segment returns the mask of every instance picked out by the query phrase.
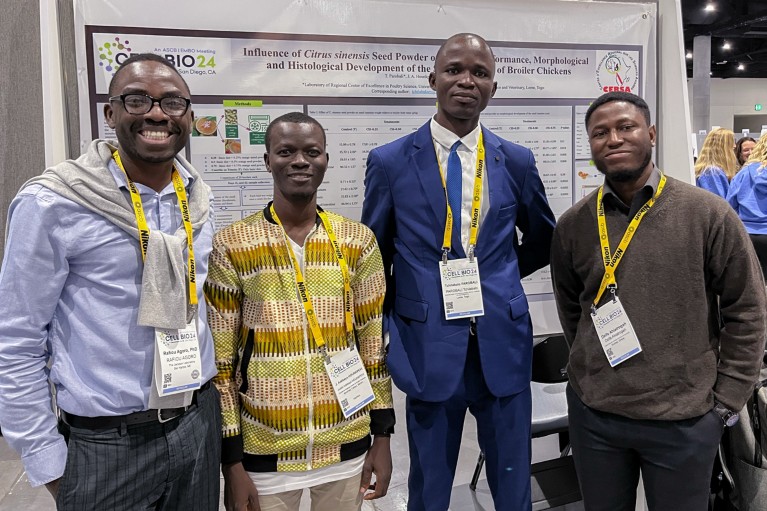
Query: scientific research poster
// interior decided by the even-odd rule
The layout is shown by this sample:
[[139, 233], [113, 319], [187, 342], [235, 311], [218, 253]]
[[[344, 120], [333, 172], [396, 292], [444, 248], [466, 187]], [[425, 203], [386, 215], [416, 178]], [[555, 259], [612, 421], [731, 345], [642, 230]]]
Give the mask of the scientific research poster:
[[[292, 2], [279, 8], [276, 2], [264, 2], [263, 8], [280, 14], [254, 21], [250, 31], [220, 25], [220, 21], [185, 18], [183, 12], [171, 26], [158, 28], [137, 18], [115, 20], [84, 2], [77, 16], [82, 26], [83, 38], [77, 61], [81, 74], [80, 100], [82, 108], [81, 139], [114, 138], [102, 116], [111, 76], [132, 53], [154, 52], [167, 58], [187, 81], [193, 96], [194, 126], [186, 154], [214, 191], [219, 228], [263, 208], [272, 195], [272, 180], [263, 163], [265, 129], [272, 120], [287, 112], [302, 111], [316, 118], [325, 127], [330, 164], [317, 201], [324, 207], [358, 220], [361, 213], [366, 155], [373, 148], [417, 130], [436, 112], [436, 95], [427, 84], [436, 52], [444, 38], [459, 30], [441, 33], [451, 26], [432, 28], [434, 16], [449, 17], [453, 24], [483, 20], [462, 30], [483, 34], [495, 50], [497, 91], [481, 118], [484, 128], [532, 150], [552, 208], [558, 216], [602, 182], [591, 161], [582, 117], [590, 101], [606, 91], [621, 90], [640, 94], [654, 106], [656, 74], [648, 62], [654, 50], [655, 22], [654, 5], [628, 3], [606, 9], [597, 25], [604, 33], [583, 34], [583, 18], [594, 15], [593, 5], [587, 13], [583, 3], [547, 0], [525, 10], [500, 2], [488, 2], [485, 7], [443, 7], [444, 13], [429, 11], [429, 5], [378, 1], [336, 2], [339, 8], [351, 10], [345, 23], [335, 19], [331, 27], [307, 26], [301, 15], [320, 13], [335, 2]], [[536, 334], [560, 329], [554, 313], [549, 272], [547, 267], [523, 281], [531, 302]], [[524, 16], [529, 20], [546, 19], [552, 26], [548, 32], [534, 34], [498, 28], [482, 33], [489, 18]], [[386, 23], [373, 24], [370, 15], [400, 23], [384, 34]], [[246, 9], [243, 2], [221, 2]], [[360, 24], [351, 22], [358, 13]]]

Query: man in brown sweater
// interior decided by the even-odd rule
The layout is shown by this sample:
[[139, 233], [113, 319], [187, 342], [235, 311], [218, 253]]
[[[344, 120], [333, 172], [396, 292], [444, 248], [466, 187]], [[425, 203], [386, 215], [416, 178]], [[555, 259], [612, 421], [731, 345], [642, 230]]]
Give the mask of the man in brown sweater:
[[724, 426], [736, 419], [756, 380], [765, 343], [765, 290], [756, 256], [741, 222], [726, 202], [712, 194], [664, 175], [650, 160], [657, 135], [646, 102], [631, 93], [608, 93], [595, 100], [586, 113], [586, 126], [594, 162], [605, 177], [604, 185], [561, 216], [553, 237], [551, 267], [560, 320], [570, 347], [568, 402], [573, 453], [586, 509], [611, 511], [634, 510], [640, 467], [650, 509], [697, 510], [706, 509], [712, 465]]

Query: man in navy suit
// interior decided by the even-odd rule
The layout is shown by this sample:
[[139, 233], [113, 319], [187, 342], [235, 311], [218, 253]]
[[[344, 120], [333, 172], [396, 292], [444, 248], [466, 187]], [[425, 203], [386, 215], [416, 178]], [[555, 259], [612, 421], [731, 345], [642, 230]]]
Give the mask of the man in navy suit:
[[479, 125], [480, 114], [496, 91], [494, 54], [486, 41], [475, 34], [456, 34], [439, 48], [429, 82], [438, 97], [438, 113], [416, 132], [369, 152], [362, 220], [375, 231], [388, 272], [384, 325], [390, 340], [387, 364], [397, 386], [407, 394], [407, 421], [411, 460], [408, 511], [448, 509], [466, 410], [476, 416], [480, 446], [486, 456], [488, 480], [497, 510], [521, 511], [530, 508], [530, 439], [531, 401], [530, 390], [532, 334], [528, 305], [520, 279], [549, 264], [549, 247], [555, 221], [530, 150], [501, 139]]

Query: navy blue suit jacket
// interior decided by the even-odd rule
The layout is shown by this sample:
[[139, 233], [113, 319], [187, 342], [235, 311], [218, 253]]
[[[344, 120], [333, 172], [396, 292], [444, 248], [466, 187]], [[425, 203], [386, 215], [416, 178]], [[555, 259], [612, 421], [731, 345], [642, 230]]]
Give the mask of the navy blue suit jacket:
[[[444, 401], [454, 393], [463, 375], [469, 336], [469, 319], [445, 320], [438, 265], [442, 256], [441, 250], [447, 206], [430, 129], [428, 122], [414, 133], [371, 151], [368, 155], [362, 220], [376, 235], [387, 270], [387, 290], [383, 322], [391, 335], [387, 363], [394, 382], [410, 397], [433, 402]], [[488, 388], [496, 397], [513, 395], [529, 386], [531, 371], [532, 330], [527, 301], [519, 279], [549, 264], [550, 242], [555, 222], [530, 150], [502, 139], [483, 128], [483, 136], [486, 153], [486, 179], [489, 195], [489, 209], [482, 219], [475, 254], [478, 260], [485, 314], [477, 319], [477, 332], [482, 368]], [[450, 258], [466, 257], [460, 241], [454, 234]], [[523, 234], [518, 240], [516, 228]]]

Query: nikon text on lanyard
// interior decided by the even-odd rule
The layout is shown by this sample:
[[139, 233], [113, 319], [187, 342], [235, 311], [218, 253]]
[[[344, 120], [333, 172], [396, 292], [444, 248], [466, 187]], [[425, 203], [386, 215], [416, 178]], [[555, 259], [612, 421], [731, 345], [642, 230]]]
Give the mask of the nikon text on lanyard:
[[445, 175], [440, 161], [438, 163], [443, 189], [445, 193], [447, 205], [446, 225], [444, 231], [442, 249], [442, 260], [439, 264], [444, 312], [447, 320], [475, 317], [484, 315], [484, 311], [478, 263], [474, 256], [477, 238], [483, 184], [482, 180], [485, 169], [485, 153], [482, 134], [480, 129], [477, 150], [477, 157], [472, 200], [469, 243], [468, 250], [468, 258], [448, 260], [448, 254], [452, 248], [451, 239], [453, 228], [453, 214], [461, 215], [460, 211], [452, 213], [447, 194]]
[[[473, 260], [477, 238], [480, 210], [480, 205], [483, 185], [482, 180], [485, 168], [485, 153], [482, 134], [480, 129], [477, 150], [477, 158], [473, 191], [471, 213], [470, 232], [468, 252], [469, 258]], [[451, 235], [452, 236], [454, 214], [461, 215], [460, 211], [456, 212], [452, 212], [447, 196], [447, 190], [445, 178], [445, 173], [442, 168], [441, 162], [438, 159], [438, 164], [443, 188], [446, 198], [447, 206], [446, 223], [443, 236], [443, 262], [447, 262], [447, 257], [452, 247]]]
[[[341, 250], [327, 215], [324, 211], [318, 209], [318, 214], [327, 233], [342, 272], [344, 289], [345, 330], [347, 335], [347, 340], [351, 348], [354, 344], [351, 286], [348, 265]], [[287, 246], [296, 275], [296, 281], [300, 298], [306, 313], [308, 323], [320, 351], [327, 362], [328, 358], [325, 343], [313, 305], [307, 289], [304, 277], [289, 241]], [[285, 231], [272, 203], [270, 210], [272, 216], [280, 227]]]
[[626, 230], [614, 254], [611, 255], [603, 202], [603, 185], [599, 189], [597, 199], [597, 215], [602, 257], [605, 270], [598, 292], [592, 305], [592, 313], [596, 308], [606, 289], [610, 287], [614, 295], [616, 285], [615, 272], [641, 221], [662, 192], [666, 182], [666, 177], [662, 174], [656, 193], [637, 211]]
[[[178, 200], [187, 239], [189, 299], [193, 306], [198, 303], [196, 285], [196, 270], [193, 243], [193, 232], [190, 217], [189, 204], [185, 188], [182, 180], [174, 165], [172, 172], [172, 179]], [[142, 260], [145, 260], [150, 231], [147, 224], [140, 195], [137, 188], [128, 175], [123, 165], [118, 151], [113, 151], [113, 157], [117, 165], [125, 174], [137, 223]]]
[[[152, 387], [149, 400], [150, 408], [163, 408], [167, 406], [178, 406], [178, 401], [171, 404], [163, 399], [177, 394], [186, 393], [185, 404], [190, 398], [190, 392], [200, 388], [202, 370], [195, 314], [184, 329], [177, 330], [155, 329], [155, 345], [153, 366]], [[172, 180], [177, 197], [187, 238], [189, 299], [191, 306], [196, 309], [197, 299], [195, 265], [193, 246], [193, 237], [188, 200], [183, 183], [174, 165], [172, 172]], [[117, 165], [125, 174], [138, 229], [142, 260], [145, 260], [150, 231], [146, 219], [141, 198], [137, 188], [128, 175], [123, 165], [118, 151], [113, 151], [113, 157]]]
[[298, 290], [307, 318], [308, 323], [325, 364], [325, 368], [344, 416], [348, 418], [362, 409], [375, 399], [373, 391], [363, 363], [357, 350], [354, 338], [350, 279], [348, 265], [338, 242], [327, 214], [318, 208], [317, 212], [327, 233], [342, 272], [344, 287], [344, 304], [346, 333], [349, 347], [332, 356], [328, 355], [326, 345], [300, 266], [284, 228], [272, 204], [270, 208], [271, 215], [284, 232], [287, 246], [295, 272]]
[[[654, 204], [655, 200], [661, 194], [666, 183], [666, 177], [662, 175], [656, 192], [639, 210], [634, 216], [626, 230], [615, 253], [611, 255], [603, 199], [603, 186], [599, 188], [597, 199], [597, 215], [602, 258], [605, 270], [597, 295], [592, 305], [591, 318], [604, 353], [610, 366], [614, 368], [642, 352], [642, 347], [631, 322], [616, 292], [617, 286], [615, 276], [615, 271], [644, 216]], [[597, 308], [604, 291], [609, 288], [613, 298], [602, 306]]]

